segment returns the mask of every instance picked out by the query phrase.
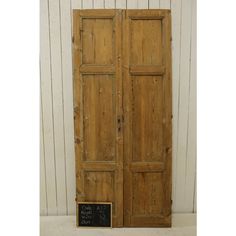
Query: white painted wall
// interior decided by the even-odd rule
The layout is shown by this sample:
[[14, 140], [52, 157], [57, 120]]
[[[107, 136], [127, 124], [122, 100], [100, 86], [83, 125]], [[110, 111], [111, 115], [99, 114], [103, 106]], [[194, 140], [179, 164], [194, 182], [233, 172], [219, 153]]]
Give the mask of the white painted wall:
[[73, 106], [72, 83], [72, 57], [71, 32], [72, 23], [71, 19], [72, 9], [89, 8], [135, 8], [139, 9], [164, 8], [171, 9], [172, 13], [172, 57], [173, 79], [173, 198], [173, 212], [196, 212], [196, 206], [196, 0], [82, 0], [40, 0], [41, 15], [40, 24], [41, 33], [40, 52], [41, 84], [41, 128], [40, 191], [40, 207], [41, 215], [60, 215], [75, 214], [75, 167], [73, 129]]

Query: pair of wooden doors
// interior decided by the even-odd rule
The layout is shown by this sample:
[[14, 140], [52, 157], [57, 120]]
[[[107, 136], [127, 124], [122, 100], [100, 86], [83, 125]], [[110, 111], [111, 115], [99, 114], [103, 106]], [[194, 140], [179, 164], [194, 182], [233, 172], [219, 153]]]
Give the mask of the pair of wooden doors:
[[172, 135], [171, 122], [172, 118], [171, 97], [171, 43], [170, 10], [73, 10], [73, 50], [74, 72], [74, 114], [75, 136], [76, 170], [76, 200], [88, 202], [113, 202], [113, 227], [128, 227], [171, 226], [171, 171]]

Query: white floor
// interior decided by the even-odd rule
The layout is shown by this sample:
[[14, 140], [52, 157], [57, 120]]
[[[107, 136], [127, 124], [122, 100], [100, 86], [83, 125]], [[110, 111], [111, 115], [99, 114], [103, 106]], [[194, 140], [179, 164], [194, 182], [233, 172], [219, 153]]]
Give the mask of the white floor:
[[40, 236], [101, 236], [152, 236], [196, 236], [196, 214], [173, 214], [172, 228], [124, 228], [102, 229], [86, 229], [76, 228], [75, 223], [75, 216], [42, 216], [40, 219]]

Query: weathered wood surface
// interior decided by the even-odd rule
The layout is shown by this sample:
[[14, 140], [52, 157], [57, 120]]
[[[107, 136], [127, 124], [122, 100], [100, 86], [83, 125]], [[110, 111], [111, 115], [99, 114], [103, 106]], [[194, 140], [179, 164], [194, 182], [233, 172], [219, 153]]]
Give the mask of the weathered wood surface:
[[[87, 9], [98, 8], [104, 9], [106, 3], [106, 7], [129, 9], [147, 8], [151, 9], [162, 8], [171, 9], [172, 21], [172, 56], [173, 78], [173, 193], [173, 212], [196, 212], [196, 208], [193, 207], [196, 202], [194, 191], [195, 187], [196, 139], [196, 50], [196, 0], [186, 1], [177, 0], [173, 1], [167, 0], [153, 0], [145, 1], [145, 6], [140, 5], [138, 0], [126, 0], [112, 1], [112, 4], [107, 4], [108, 0], [84, 1], [86, 0], [61, 0], [59, 8], [58, 1], [50, 0], [50, 8], [47, 1], [41, 0], [41, 21], [40, 25], [41, 33], [41, 47], [40, 51], [41, 71], [42, 121], [42, 136], [41, 157], [45, 162], [41, 160], [42, 165], [42, 173], [45, 173], [45, 186], [41, 184], [42, 195], [40, 209], [42, 215], [50, 215], [75, 214], [75, 204], [74, 200], [75, 192], [75, 181], [73, 112], [72, 73], [71, 39], [72, 9], [76, 9], [87, 8]], [[56, 51], [56, 55], [61, 54], [62, 63], [62, 83], [61, 98], [63, 98], [63, 108], [52, 105], [55, 95], [56, 90], [52, 88], [55, 76], [51, 77], [52, 66], [58, 63], [58, 58], [54, 56]], [[57, 116], [64, 116], [64, 132], [63, 136], [65, 152], [58, 155], [58, 147], [54, 143], [54, 137], [60, 132], [53, 130], [59, 127], [54, 125], [55, 119], [59, 120]], [[183, 93], [189, 94], [188, 103], [179, 102]], [[179, 79], [184, 77], [190, 80], [189, 87], [184, 85], [183, 80]], [[60, 169], [55, 169], [60, 157]], [[182, 48], [190, 43], [192, 47], [186, 47], [184, 53]], [[66, 190], [60, 191], [56, 189], [58, 185]], [[181, 128], [187, 121], [187, 130]], [[188, 114], [187, 120], [181, 113]], [[179, 150], [177, 153], [177, 147], [185, 156], [181, 156]], [[60, 200], [60, 206], [57, 202], [58, 197], [64, 201]], [[186, 73], [186, 67], [189, 67], [189, 73]], [[180, 138], [186, 141], [177, 142]], [[186, 32], [191, 32], [190, 38]], [[59, 13], [59, 20], [55, 15]], [[49, 21], [56, 21], [51, 23], [49, 27]], [[54, 38], [55, 35], [59, 35], [58, 37]]]

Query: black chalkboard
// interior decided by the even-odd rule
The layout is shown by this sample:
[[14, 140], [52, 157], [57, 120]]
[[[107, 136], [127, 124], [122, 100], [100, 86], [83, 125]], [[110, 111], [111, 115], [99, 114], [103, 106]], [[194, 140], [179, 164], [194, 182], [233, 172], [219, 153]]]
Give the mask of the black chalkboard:
[[80, 202], [82, 203], [77, 203], [77, 226], [82, 227], [112, 227], [112, 203], [94, 203]]

